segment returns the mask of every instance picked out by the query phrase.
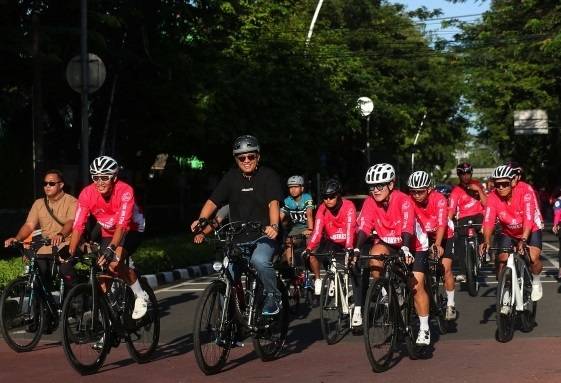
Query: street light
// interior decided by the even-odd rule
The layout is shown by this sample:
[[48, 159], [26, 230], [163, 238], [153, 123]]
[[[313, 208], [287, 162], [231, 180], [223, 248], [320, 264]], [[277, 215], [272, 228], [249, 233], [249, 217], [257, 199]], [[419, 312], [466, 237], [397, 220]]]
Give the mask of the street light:
[[426, 119], [427, 113], [425, 112], [422, 119], [417, 131], [416, 135], [414, 140], [413, 147], [411, 155], [411, 172], [415, 171], [414, 170], [414, 159], [417, 141], [419, 137], [421, 131], [423, 127], [425, 119]]
[[366, 145], [365, 149], [367, 161], [368, 166], [370, 166], [371, 159], [370, 152], [370, 126], [369, 128], [370, 122], [370, 116], [374, 108], [373, 101], [368, 97], [360, 97], [357, 101], [357, 105], [362, 117], [366, 117]]

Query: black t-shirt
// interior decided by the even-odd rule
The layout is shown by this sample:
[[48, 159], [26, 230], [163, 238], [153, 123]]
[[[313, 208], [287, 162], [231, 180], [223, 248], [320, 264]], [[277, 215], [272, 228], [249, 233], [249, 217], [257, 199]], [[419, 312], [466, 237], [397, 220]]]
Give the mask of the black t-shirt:
[[[222, 179], [210, 197], [211, 201], [218, 206], [229, 204], [230, 214], [229, 218], [231, 222], [239, 221], [246, 222], [259, 222], [264, 226], [269, 225], [269, 203], [275, 200], [280, 203], [284, 197], [279, 176], [276, 172], [269, 168], [265, 167], [259, 167], [251, 177], [245, 177], [238, 167], [231, 169]], [[261, 233], [256, 233], [240, 240], [250, 240], [259, 237]]]

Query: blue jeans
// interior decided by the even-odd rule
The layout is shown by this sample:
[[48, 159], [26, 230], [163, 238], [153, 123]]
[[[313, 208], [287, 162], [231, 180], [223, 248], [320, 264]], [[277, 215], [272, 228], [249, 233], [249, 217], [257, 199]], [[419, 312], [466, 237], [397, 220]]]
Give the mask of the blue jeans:
[[[268, 238], [264, 238], [256, 242], [258, 243], [251, 257], [250, 262], [254, 266], [261, 281], [264, 287], [264, 293], [266, 294], [273, 293], [277, 298], [281, 298], [281, 294], [277, 287], [277, 276], [272, 263], [272, 258], [276, 249], [277, 245], [276, 241]], [[230, 271], [235, 279], [239, 278], [235, 269], [233, 269], [231, 264]]]

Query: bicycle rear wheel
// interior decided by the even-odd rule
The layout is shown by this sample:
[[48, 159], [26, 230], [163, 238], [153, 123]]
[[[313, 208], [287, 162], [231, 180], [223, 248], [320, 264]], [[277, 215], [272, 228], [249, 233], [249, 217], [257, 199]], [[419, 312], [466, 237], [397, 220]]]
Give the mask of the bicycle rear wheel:
[[446, 305], [444, 295], [444, 287], [440, 277], [436, 275], [434, 276], [428, 274], [426, 279], [429, 287], [430, 287], [431, 301], [431, 315], [435, 321], [440, 334], [445, 335], [448, 331], [448, 325], [445, 317], [446, 309]]
[[515, 321], [515, 310], [512, 304], [513, 295], [512, 276], [512, 269], [506, 267], [500, 272], [497, 290], [496, 306], [497, 328], [497, 340], [502, 343], [510, 341], [513, 337]]
[[289, 311], [293, 316], [297, 316], [300, 310], [301, 292], [301, 287], [297, 281], [291, 280], [288, 283], [288, 299]]
[[343, 312], [343, 307], [342, 300], [346, 293], [340, 290], [336, 285], [335, 275], [331, 273], [327, 273], [323, 278], [322, 287], [320, 298], [320, 317], [322, 334], [324, 338], [329, 345], [335, 344], [342, 339], [349, 327], [347, 323], [350, 319], [350, 310], [346, 313]]
[[477, 260], [477, 255], [474, 248], [468, 243], [466, 250], [466, 260], [465, 258], [466, 266], [466, 276], [467, 282], [468, 292], [470, 296], [474, 297], [478, 295], [479, 285], [477, 278], [478, 271]]
[[112, 345], [108, 310], [104, 300], [97, 298], [94, 303], [92, 292], [92, 286], [87, 282], [76, 286], [69, 292], [64, 302], [62, 316], [63, 347], [67, 359], [73, 368], [82, 375], [95, 373], [101, 368], [109, 352]]
[[[288, 331], [289, 319], [289, 303], [287, 291], [282, 281], [277, 278], [277, 286], [282, 296], [282, 306], [278, 315], [266, 316], [262, 315], [262, 308], [263, 299], [259, 299], [256, 308], [256, 322], [258, 329], [252, 340], [255, 351], [262, 361], [269, 361], [278, 357], [286, 341]], [[262, 297], [262, 287], [258, 287], [256, 293], [258, 297]]]
[[[158, 345], [160, 330], [160, 322], [158, 304], [156, 297], [151, 287], [146, 283], [144, 279], [140, 279], [139, 281], [144, 291], [148, 294], [149, 300], [147, 311], [143, 317], [137, 320], [131, 320], [133, 327], [128, 329], [125, 338], [128, 350], [131, 357], [138, 363], [144, 363], [150, 360]], [[126, 300], [131, 303], [128, 313], [131, 316], [134, 305], [134, 295], [128, 286], [129, 299]]]
[[46, 307], [45, 303], [41, 297], [37, 295], [29, 285], [27, 277], [23, 277], [14, 280], [7, 285], [2, 294], [0, 306], [0, 325], [3, 336], [10, 348], [17, 352], [24, 352], [32, 350], [40, 340], [46, 324]]
[[193, 341], [196, 360], [199, 367], [204, 374], [209, 375], [219, 372], [224, 366], [227, 360], [230, 349], [232, 345], [232, 326], [227, 309], [225, 322], [221, 324], [221, 316], [224, 309], [226, 285], [223, 281], [215, 280], [205, 290], [199, 300], [195, 314], [195, 320], [193, 332]]
[[393, 366], [397, 361], [395, 354], [397, 348], [398, 338], [397, 334], [396, 307], [393, 307], [396, 303], [394, 299], [390, 300], [390, 296], [395, 294], [390, 288], [388, 280], [384, 279], [380, 279], [370, 285], [366, 295], [363, 328], [364, 341], [367, 355], [373, 371], [378, 372], [384, 372]]

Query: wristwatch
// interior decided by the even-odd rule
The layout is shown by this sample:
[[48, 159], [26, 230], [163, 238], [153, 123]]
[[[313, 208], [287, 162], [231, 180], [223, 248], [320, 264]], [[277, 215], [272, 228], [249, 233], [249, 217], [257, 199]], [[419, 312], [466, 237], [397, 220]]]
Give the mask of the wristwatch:
[[270, 227], [271, 227], [276, 231], [280, 230], [279, 229], [279, 225], [277, 224], [271, 224]]

